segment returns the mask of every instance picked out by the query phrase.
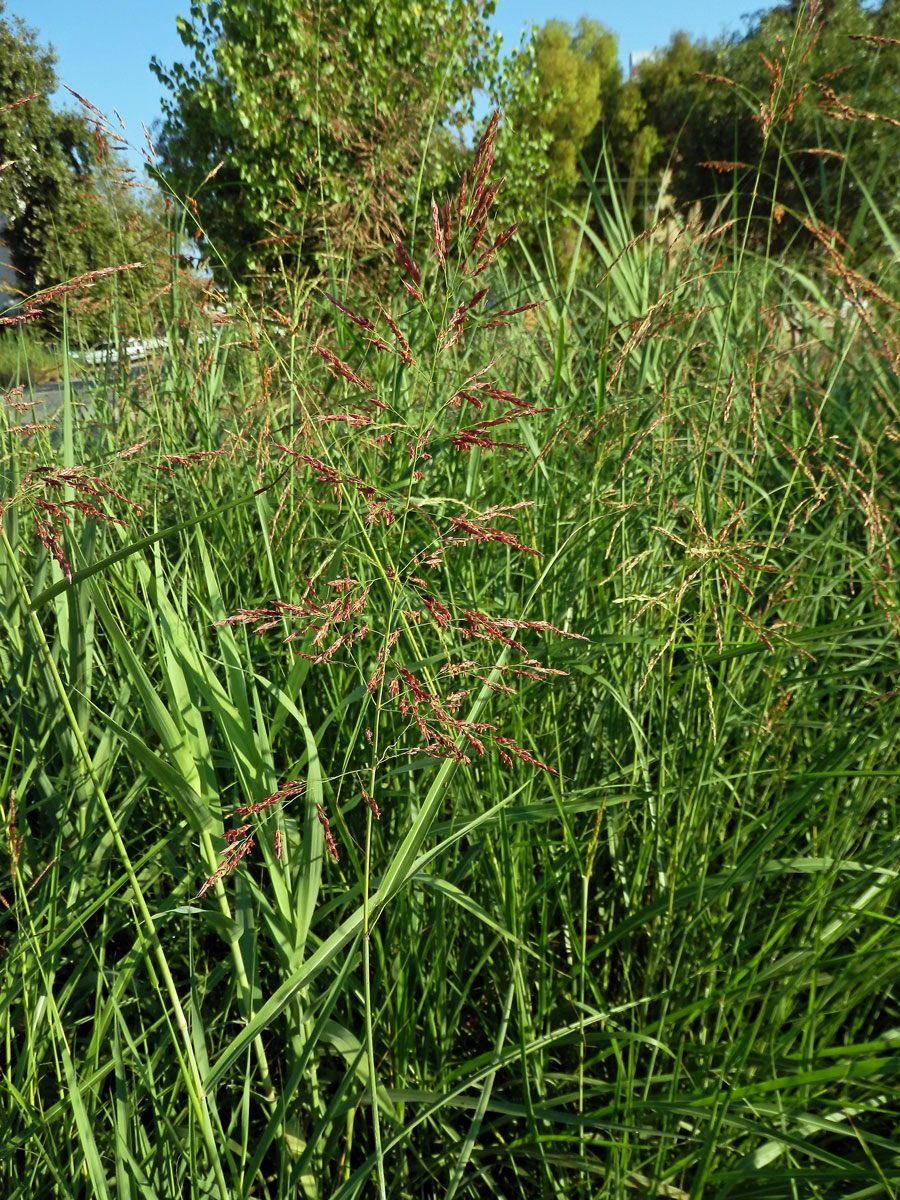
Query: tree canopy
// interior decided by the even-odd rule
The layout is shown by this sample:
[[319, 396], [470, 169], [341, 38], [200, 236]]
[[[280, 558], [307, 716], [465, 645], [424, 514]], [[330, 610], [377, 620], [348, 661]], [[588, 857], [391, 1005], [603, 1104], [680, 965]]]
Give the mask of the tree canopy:
[[[128, 181], [115, 171], [99, 113], [90, 118], [75, 111], [53, 109], [50, 98], [57, 86], [53, 49], [40, 45], [37, 33], [18, 18], [3, 19], [4, 3], [0, 0], [0, 211], [8, 222], [2, 234], [16, 278], [14, 292], [0, 295], [0, 311], [50, 287], [146, 257], [147, 227]], [[91, 291], [90, 303], [81, 306], [86, 337], [106, 330], [110, 316], [109, 304], [116, 288], [107, 275]], [[59, 305], [43, 303], [44, 327], [51, 333], [59, 328]], [[139, 285], [136, 273], [130, 278], [127, 293], [132, 299]]]
[[486, 20], [494, 0], [419, 0], [413, 5], [370, 0], [300, 10], [291, 0], [193, 0], [190, 20], [179, 19], [179, 33], [191, 59], [168, 68], [154, 59], [152, 67], [169, 92], [157, 144], [161, 169], [175, 192], [194, 197], [214, 271], [224, 279], [248, 280], [277, 273], [327, 270], [328, 257], [381, 244], [404, 225], [416, 189], [418, 165], [428, 143], [436, 172], [453, 147], [446, 130], [471, 114], [472, 97], [490, 47]]

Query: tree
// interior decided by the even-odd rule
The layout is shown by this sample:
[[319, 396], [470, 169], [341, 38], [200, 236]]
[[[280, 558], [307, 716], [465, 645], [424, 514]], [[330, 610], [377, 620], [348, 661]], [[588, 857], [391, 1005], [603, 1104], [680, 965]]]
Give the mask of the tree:
[[508, 132], [516, 142], [526, 136], [529, 146], [541, 148], [541, 160], [535, 183], [558, 199], [568, 197], [583, 177], [578, 155], [601, 142], [597, 132], [610, 127], [619, 108], [623, 87], [615, 34], [594, 21], [582, 17], [574, 28], [563, 20], [551, 19], [534, 32], [530, 46], [507, 64], [507, 72], [515, 81], [515, 87], [501, 79], [497, 90], [504, 103]]
[[[530, 45], [506, 62], [496, 90], [508, 124], [498, 143], [504, 169], [512, 176], [511, 194], [528, 197], [528, 215], [542, 219], [545, 199], [569, 205], [584, 191], [583, 170], [594, 171], [604, 154], [627, 186], [624, 193], [629, 207], [633, 206], [636, 181], [646, 176], [659, 145], [659, 135], [646, 119], [646, 103], [636, 82], [623, 80], [615, 33], [584, 17], [574, 27], [554, 18], [535, 31]], [[596, 184], [602, 191], [606, 185], [606, 171], [601, 172]], [[564, 222], [555, 217], [557, 241]]]
[[[7, 222], [3, 235], [18, 284], [13, 295], [0, 296], [0, 311], [46, 288], [138, 260], [147, 235], [146, 224], [137, 219], [142, 208], [130, 196], [127, 183], [116, 175], [103, 134], [99, 113], [90, 121], [74, 111], [54, 111], [49, 98], [56, 88], [55, 55], [39, 44], [36, 32], [14, 16], [12, 23], [2, 18], [5, 4], [0, 0], [0, 210]], [[90, 304], [85, 305], [83, 335], [90, 337], [107, 329], [116, 288], [108, 276], [91, 289]], [[43, 329], [52, 334], [60, 332], [60, 306], [51, 302], [40, 305], [44, 313]], [[130, 301], [135, 297], [133, 278], [127, 291]], [[79, 289], [72, 301], [76, 306], [85, 293]]]
[[381, 245], [404, 226], [417, 185], [418, 162], [430, 139], [432, 169], [438, 177], [449, 165], [454, 141], [443, 130], [467, 117], [489, 47], [486, 19], [494, 0], [420, 0], [413, 4], [368, 0], [300, 10], [292, 0], [193, 0], [190, 21], [179, 19], [178, 30], [192, 61], [167, 68], [154, 59], [151, 66], [172, 97], [166, 100], [158, 147], [161, 170], [176, 193], [194, 198], [214, 271], [223, 282], [327, 270], [329, 256]]
[[536, 38], [535, 65], [539, 81], [539, 96], [550, 103], [542, 122], [553, 137], [548, 154], [551, 174], [557, 181], [572, 185], [582, 176], [577, 155], [608, 109], [621, 79], [615, 35], [594, 22], [582, 17], [575, 30], [561, 20], [552, 19], [542, 27]]

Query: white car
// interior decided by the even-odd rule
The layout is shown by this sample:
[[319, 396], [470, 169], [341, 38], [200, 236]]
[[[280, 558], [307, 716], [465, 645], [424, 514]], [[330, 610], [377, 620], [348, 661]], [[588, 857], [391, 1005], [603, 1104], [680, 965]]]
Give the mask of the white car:
[[114, 343], [102, 342], [92, 349], [81, 354], [73, 353], [72, 357], [82, 357], [86, 364], [92, 366], [109, 363], [118, 364], [120, 353], [130, 362], [136, 362], [145, 358], [150, 351], [166, 349], [168, 345], [167, 339], [158, 337], [143, 339], [133, 338], [127, 339], [118, 349]]

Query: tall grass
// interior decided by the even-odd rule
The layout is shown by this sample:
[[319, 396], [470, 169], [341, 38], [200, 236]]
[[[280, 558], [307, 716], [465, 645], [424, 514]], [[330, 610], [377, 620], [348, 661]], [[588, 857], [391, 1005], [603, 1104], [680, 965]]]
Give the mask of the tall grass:
[[419, 243], [399, 250], [392, 307], [358, 312], [335, 281], [312, 316], [266, 317], [178, 338], [177, 288], [168, 292], [171, 362], [82, 415], [69, 390], [57, 430], [4, 433], [2, 808], [9, 862], [1, 880], [3, 1057], [0, 1171], [6, 1196], [454, 1196], [889, 1197], [899, 1188], [897, 952], [897, 330], [894, 309], [873, 295], [849, 312], [828, 279], [756, 253], [734, 223], [682, 233], [674, 246], [632, 230], [623, 208], [594, 194], [578, 225], [594, 260], [561, 292], [512, 240], [477, 277], [474, 273], [496, 230], [472, 248], [480, 169], [490, 161], [490, 129], [461, 203], [424, 215]]

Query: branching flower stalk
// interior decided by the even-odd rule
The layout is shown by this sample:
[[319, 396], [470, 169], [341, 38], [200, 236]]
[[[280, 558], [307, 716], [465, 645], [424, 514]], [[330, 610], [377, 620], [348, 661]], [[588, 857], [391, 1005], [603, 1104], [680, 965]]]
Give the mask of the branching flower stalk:
[[[489, 230], [491, 210], [503, 181], [491, 179], [498, 114], [488, 124], [454, 202], [431, 202], [431, 264], [424, 268], [398, 238], [394, 245], [404, 295], [403, 310], [364, 315], [328, 292], [324, 294], [367, 361], [357, 364], [319, 339], [311, 349], [335, 383], [307, 388], [301, 429], [292, 439], [269, 439], [269, 453], [280, 473], [298, 476], [320, 505], [334, 504], [341, 522], [332, 537], [343, 562], [338, 574], [316, 568], [298, 597], [241, 609], [217, 624], [246, 626], [259, 636], [281, 628], [290, 651], [318, 669], [346, 663], [365, 684], [360, 722], [366, 729], [368, 767], [341, 773], [338, 790], [349, 775], [365, 805], [362, 947], [369, 1080], [380, 1193], [386, 1195], [378, 1108], [369, 950], [376, 915], [371, 909], [374, 822], [382, 816], [379, 772], [390, 760], [419, 756], [455, 768], [492, 753], [509, 769], [520, 763], [556, 775], [556, 770], [490, 720], [464, 718], [461, 710], [472, 688], [510, 695], [520, 679], [544, 681], [565, 672], [543, 664], [526, 643], [535, 634], [582, 637], [551, 622], [489, 613], [454, 598], [453, 561], [465, 552], [520, 554], [535, 562], [542, 554], [516, 531], [516, 523], [531, 500], [479, 509], [430, 492], [436, 462], [452, 475], [456, 455], [522, 453], [526, 447], [512, 432], [519, 423], [547, 410], [501, 385], [495, 377], [496, 357], [484, 357], [475, 372], [458, 364], [465, 345], [537, 304], [492, 309], [484, 272], [516, 231], [515, 224], [494, 235]], [[200, 897], [247, 858], [258, 839], [256, 823], [302, 793], [303, 780], [292, 780], [255, 802], [238, 808], [217, 868], [201, 886]], [[328, 811], [316, 800], [324, 847], [337, 864], [341, 856]], [[443, 572], [450, 586], [445, 595], [435, 582]], [[285, 851], [279, 834], [276, 859]]]
[[[291, 469], [312, 477], [353, 521], [368, 579], [347, 573], [321, 582], [311, 576], [301, 598], [242, 609], [218, 623], [249, 626], [260, 636], [289, 622], [295, 625], [283, 640], [316, 667], [352, 657], [375, 709], [366, 786], [369, 820], [378, 813], [377, 772], [385, 754], [425, 755], [465, 765], [492, 749], [508, 768], [518, 760], [553, 774], [555, 770], [488, 721], [470, 724], [458, 715], [470, 682], [483, 684], [497, 664], [471, 656], [474, 647], [506, 646], [522, 657], [499, 668], [504, 678], [490, 688], [510, 693], [517, 678], [544, 679], [563, 672], [542, 665], [521, 640], [526, 632], [580, 637], [549, 622], [494, 616], [466, 606], [456, 612], [427, 580], [465, 547], [498, 546], [533, 557], [541, 555], [509, 526], [531, 501], [448, 513], [442, 521], [433, 519], [416, 495], [435, 455], [521, 451], [524, 443], [494, 437], [494, 430], [546, 411], [494, 382], [495, 359], [447, 385], [452, 352], [468, 334], [507, 323], [505, 319], [536, 307], [535, 303], [484, 312], [489, 291], [480, 276], [516, 230], [513, 225], [491, 238], [487, 231], [491, 207], [503, 182], [490, 180], [498, 120], [496, 113], [487, 126], [455, 202], [430, 203], [435, 272], [424, 271], [398, 238], [394, 248], [403, 277], [401, 283], [414, 306], [405, 313], [408, 329], [385, 309], [372, 320], [330, 294], [326, 298], [361, 336], [365, 353], [394, 359], [393, 389], [413, 398], [403, 410], [368, 375], [319, 341], [312, 349], [345, 390], [337, 399], [316, 388], [309, 394], [308, 433], [290, 444], [272, 439], [271, 447]], [[380, 485], [357, 466], [365, 453], [391, 447], [403, 441], [408, 457], [402, 488]], [[200, 889], [232, 870], [252, 848], [251, 826], [245, 821], [229, 834], [220, 869]], [[380, 629], [365, 615], [379, 585], [386, 594], [386, 621]], [[400, 730], [383, 749], [380, 727], [387, 713], [400, 718]], [[436, 671], [426, 645], [426, 629], [435, 633], [446, 663]], [[373, 636], [380, 636], [380, 649], [365, 667], [364, 649]], [[325, 814], [321, 814], [331, 855], [339, 855]], [[258, 811], [289, 797], [278, 790], [260, 803]], [[430, 365], [424, 373], [417, 366], [430, 346]], [[466, 644], [467, 655], [454, 657], [455, 648]], [[500, 404], [499, 416], [481, 415]], [[462, 420], [470, 409], [478, 420]], [[398, 453], [387, 461], [396, 468]]]

